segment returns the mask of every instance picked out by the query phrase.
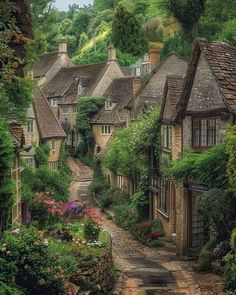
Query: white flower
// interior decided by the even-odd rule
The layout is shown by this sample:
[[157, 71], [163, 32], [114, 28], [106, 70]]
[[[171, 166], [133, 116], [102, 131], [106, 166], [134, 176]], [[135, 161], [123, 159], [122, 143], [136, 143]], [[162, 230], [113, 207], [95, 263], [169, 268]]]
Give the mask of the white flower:
[[45, 239], [43, 244], [45, 244], [43, 245], [47, 247], [48, 245], [49, 244], [47, 239]]

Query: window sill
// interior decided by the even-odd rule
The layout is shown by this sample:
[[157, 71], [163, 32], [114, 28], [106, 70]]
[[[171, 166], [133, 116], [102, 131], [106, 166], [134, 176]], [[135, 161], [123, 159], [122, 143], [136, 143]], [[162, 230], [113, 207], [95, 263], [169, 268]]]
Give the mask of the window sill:
[[172, 152], [172, 149], [171, 149], [164, 147], [163, 146], [162, 151], [170, 153]]
[[167, 219], [169, 219], [169, 218], [168, 214], [160, 210], [157, 210], [161, 215]]

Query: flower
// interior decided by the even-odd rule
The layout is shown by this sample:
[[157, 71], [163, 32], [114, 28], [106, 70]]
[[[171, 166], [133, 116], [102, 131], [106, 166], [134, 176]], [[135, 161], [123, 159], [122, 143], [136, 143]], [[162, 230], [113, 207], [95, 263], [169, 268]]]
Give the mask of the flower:
[[49, 244], [47, 239], [45, 239], [43, 244], [45, 244], [43, 245], [47, 247]]
[[20, 233], [20, 229], [18, 228], [14, 229], [13, 228], [12, 233], [18, 235]]
[[40, 286], [46, 285], [45, 284], [46, 282], [45, 281], [42, 277], [38, 282]]

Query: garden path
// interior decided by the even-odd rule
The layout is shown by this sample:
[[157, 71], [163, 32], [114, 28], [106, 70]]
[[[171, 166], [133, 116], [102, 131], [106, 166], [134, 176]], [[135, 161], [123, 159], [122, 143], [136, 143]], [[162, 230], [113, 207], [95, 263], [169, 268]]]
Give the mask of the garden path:
[[[121, 273], [123, 279], [112, 294], [129, 295], [162, 295], [160, 294], [171, 295], [218, 295], [225, 294], [221, 290], [220, 282], [213, 279], [212, 286], [208, 285], [211, 280], [207, 281], [207, 274], [203, 281], [207, 287], [202, 292], [195, 280], [195, 276], [188, 266], [188, 263], [177, 261], [176, 256], [172, 253], [162, 250], [157, 250], [143, 245], [133, 239], [129, 232], [120, 228], [104, 216], [97, 207], [92, 197], [89, 192], [88, 187], [92, 179], [92, 173], [91, 169], [75, 159], [69, 158], [69, 164], [75, 176], [70, 188], [71, 200], [79, 198], [84, 203], [95, 212], [96, 215], [100, 217], [102, 227], [111, 235], [113, 244], [113, 255], [116, 267]], [[213, 278], [210, 275], [209, 279]]]

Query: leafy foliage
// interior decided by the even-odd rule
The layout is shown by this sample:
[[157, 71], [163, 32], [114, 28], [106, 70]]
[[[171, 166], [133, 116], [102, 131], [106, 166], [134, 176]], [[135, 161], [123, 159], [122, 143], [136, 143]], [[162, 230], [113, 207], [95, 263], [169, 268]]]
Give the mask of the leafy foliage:
[[80, 137], [80, 143], [78, 149], [78, 156], [86, 156], [94, 146], [94, 138], [92, 130], [90, 123], [90, 119], [95, 115], [104, 104], [104, 98], [100, 97], [84, 97], [79, 99], [78, 106], [78, 111], [76, 121], [76, 125], [77, 131]]
[[230, 127], [226, 135], [225, 142], [225, 146], [226, 152], [229, 158], [227, 166], [227, 173], [229, 180], [230, 189], [234, 192], [236, 192], [236, 169], [235, 171], [236, 165], [236, 157], [235, 153], [236, 143], [236, 126], [231, 126], [233, 127]]
[[115, 47], [119, 48], [123, 52], [130, 53], [136, 56], [140, 56], [144, 54], [148, 50], [147, 41], [145, 37], [144, 32], [135, 16], [125, 8], [122, 4], [118, 4], [115, 12], [112, 27], [112, 41]]
[[228, 240], [230, 236], [232, 231], [236, 225], [235, 217], [236, 213], [236, 196], [230, 192], [224, 191], [221, 189], [216, 189], [216, 188], [204, 193], [200, 195], [197, 202], [197, 208], [199, 211], [205, 218], [208, 222], [208, 226], [216, 235], [217, 241], [221, 241]]
[[135, 171], [142, 171], [147, 161], [146, 155], [147, 156], [146, 152], [149, 145], [157, 141], [158, 133], [158, 125], [157, 123], [159, 115], [159, 108], [150, 108], [140, 115], [138, 119], [134, 122], [130, 124], [128, 128], [117, 130], [113, 139], [109, 144], [102, 158], [103, 165], [113, 172], [122, 174], [132, 179], [135, 175]]
[[14, 188], [13, 183], [10, 177], [11, 173], [11, 169], [13, 162], [13, 147], [7, 126], [1, 119], [0, 122], [0, 231], [6, 226], [8, 221], [10, 212], [14, 202]]
[[46, 143], [41, 143], [40, 145], [36, 147], [35, 152], [35, 158], [36, 166], [39, 167], [44, 166], [48, 167], [49, 162], [50, 148], [48, 144]]
[[194, 178], [208, 184], [212, 188], [226, 188], [228, 183], [226, 172], [228, 158], [225, 151], [225, 147], [222, 145], [217, 145], [213, 147], [200, 154], [196, 153], [188, 153], [181, 159], [172, 163], [163, 171], [167, 177], [172, 177], [178, 182], [184, 181], [188, 179], [190, 180]]

